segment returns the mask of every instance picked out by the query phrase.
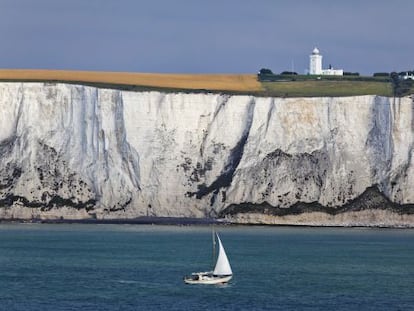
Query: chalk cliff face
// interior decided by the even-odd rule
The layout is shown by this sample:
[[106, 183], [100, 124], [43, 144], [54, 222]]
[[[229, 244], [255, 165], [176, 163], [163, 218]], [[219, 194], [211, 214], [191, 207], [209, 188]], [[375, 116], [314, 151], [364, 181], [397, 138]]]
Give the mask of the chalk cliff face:
[[414, 138], [414, 104], [411, 98], [396, 99], [372, 96], [336, 98], [261, 98], [212, 94], [194, 94], [120, 91], [65, 84], [21, 83], [0, 83], [0, 218], [100, 218], [130, 218], [144, 216], [223, 217], [234, 221], [249, 222], [332, 225], [414, 225], [414, 165], [412, 161]]

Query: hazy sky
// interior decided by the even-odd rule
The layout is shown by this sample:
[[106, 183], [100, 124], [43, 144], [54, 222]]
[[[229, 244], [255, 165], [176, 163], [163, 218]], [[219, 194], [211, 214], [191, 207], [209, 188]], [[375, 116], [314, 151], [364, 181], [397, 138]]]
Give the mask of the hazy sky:
[[367, 74], [382, 71], [414, 70], [414, 0], [408, 0], [245, 0], [0, 0], [0, 68], [28, 68], [152, 72], [203, 73], [254, 73], [264, 66], [276, 72], [293, 69], [302, 74], [308, 67], [309, 55], [314, 46], [318, 46], [324, 57], [324, 69], [331, 64], [336, 68]]

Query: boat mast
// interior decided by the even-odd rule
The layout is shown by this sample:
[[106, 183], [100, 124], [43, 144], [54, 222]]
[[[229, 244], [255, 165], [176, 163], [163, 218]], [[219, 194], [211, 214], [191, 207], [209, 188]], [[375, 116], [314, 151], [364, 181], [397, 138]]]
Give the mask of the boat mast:
[[212, 226], [212, 264], [213, 270], [216, 263], [216, 254], [215, 256], [216, 251], [215, 250], [216, 246], [216, 242], [214, 226]]

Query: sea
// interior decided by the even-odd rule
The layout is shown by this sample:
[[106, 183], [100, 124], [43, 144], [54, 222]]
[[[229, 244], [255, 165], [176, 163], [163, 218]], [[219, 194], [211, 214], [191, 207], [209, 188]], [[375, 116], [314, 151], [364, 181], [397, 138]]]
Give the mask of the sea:
[[212, 226], [194, 226], [81, 224], [21, 224], [1, 223], [0, 228], [0, 310], [37, 310], [41, 311], [80, 310], [284, 310], [414, 310], [414, 229], [276, 227], [268, 226], [213, 226], [219, 233], [233, 269], [234, 277], [227, 285], [185, 285], [182, 277], [193, 272], [210, 270], [212, 266]]

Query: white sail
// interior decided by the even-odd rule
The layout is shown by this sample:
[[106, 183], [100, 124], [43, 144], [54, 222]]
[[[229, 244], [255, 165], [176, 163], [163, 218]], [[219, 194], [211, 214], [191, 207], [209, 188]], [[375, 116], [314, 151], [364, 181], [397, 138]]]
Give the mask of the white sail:
[[218, 235], [217, 233], [217, 236], [219, 244], [219, 249], [218, 256], [215, 268], [213, 272], [214, 275], [232, 275], [232, 270], [226, 254], [224, 248]]

